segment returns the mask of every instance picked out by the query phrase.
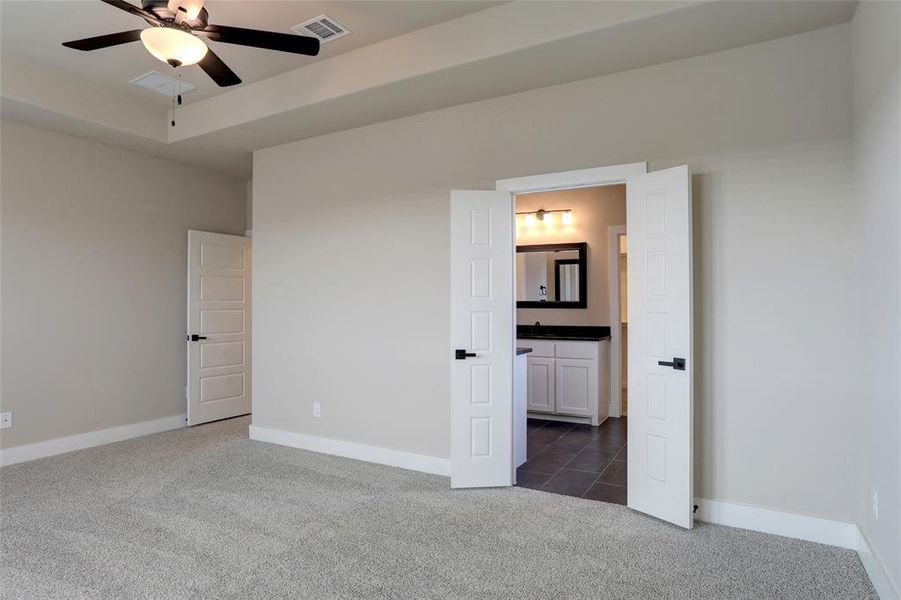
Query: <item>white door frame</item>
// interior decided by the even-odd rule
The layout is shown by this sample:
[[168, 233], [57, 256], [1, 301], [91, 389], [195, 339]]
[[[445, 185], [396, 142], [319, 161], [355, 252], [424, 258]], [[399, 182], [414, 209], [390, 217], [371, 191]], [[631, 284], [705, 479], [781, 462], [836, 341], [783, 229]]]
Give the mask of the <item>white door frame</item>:
[[609, 416], [614, 417], [622, 417], [622, 346], [621, 305], [620, 236], [627, 234], [626, 225], [608, 226], [608, 280], [611, 332], [611, 382]]
[[[647, 173], [647, 162], [625, 164], [506, 179], [496, 181], [496, 190], [509, 192], [514, 196], [523, 194], [621, 184], [626, 184], [629, 178]], [[611, 325], [611, 365], [610, 416], [621, 416], [621, 331]], [[611, 324], [619, 321], [619, 312], [618, 247], [616, 257], [617, 278], [616, 283], [617, 292], [615, 314], [611, 296]]]

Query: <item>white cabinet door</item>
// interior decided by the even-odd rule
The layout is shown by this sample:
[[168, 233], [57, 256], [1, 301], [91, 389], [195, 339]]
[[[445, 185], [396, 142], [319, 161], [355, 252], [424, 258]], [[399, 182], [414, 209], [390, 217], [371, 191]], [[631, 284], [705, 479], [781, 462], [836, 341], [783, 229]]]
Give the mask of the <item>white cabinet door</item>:
[[556, 363], [556, 413], [580, 416], [592, 416], [598, 401], [598, 369], [596, 360], [557, 358]]
[[484, 191], [451, 191], [451, 295], [451, 345], [449, 349], [451, 412], [451, 487], [470, 487], [510, 486], [514, 483], [512, 413], [515, 316], [513, 280], [514, 231], [513, 200], [509, 193]]
[[555, 360], [551, 358], [530, 357], [528, 359], [527, 379], [528, 384], [527, 406], [529, 411], [551, 412], [555, 410], [554, 396], [555, 392]]

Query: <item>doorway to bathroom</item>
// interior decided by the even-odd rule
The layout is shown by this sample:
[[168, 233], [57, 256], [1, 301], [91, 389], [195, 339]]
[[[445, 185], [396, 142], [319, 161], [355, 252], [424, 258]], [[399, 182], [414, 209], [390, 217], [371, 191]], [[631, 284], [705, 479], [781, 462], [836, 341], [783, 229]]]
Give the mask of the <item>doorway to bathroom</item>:
[[620, 410], [619, 377], [621, 352], [612, 352], [614, 344], [620, 349], [619, 240], [626, 227], [626, 184], [617, 184], [526, 193], [514, 196], [516, 230], [515, 279], [517, 358], [518, 368], [526, 373], [514, 381], [514, 395], [526, 396], [514, 404], [516, 485], [547, 492], [623, 504], [627, 503], [627, 423]]
[[[564, 433], [602, 424], [610, 415], [610, 387], [602, 384], [601, 370], [611, 366], [610, 357], [602, 355], [601, 345], [584, 345], [601, 337], [596, 330], [588, 332], [595, 339], [560, 339], [560, 332], [539, 323], [532, 332], [517, 331], [516, 308], [512, 300], [516, 284], [514, 195], [626, 184], [626, 199], [628, 306], [628, 426], [625, 432], [627, 505], [631, 508], [687, 528], [692, 526], [693, 492], [693, 431], [691, 253], [691, 189], [687, 165], [649, 172], [644, 162], [497, 181], [496, 191], [455, 190], [451, 192], [451, 317], [450, 330], [451, 486], [455, 488], [509, 486], [517, 481], [514, 405], [527, 394], [525, 380], [516, 386], [514, 374], [525, 371], [518, 366], [517, 340], [526, 339], [554, 363], [545, 365], [544, 373], [554, 381], [554, 411], [584, 418]], [[598, 402], [592, 416], [590, 403], [579, 401], [593, 396], [607, 390], [607, 402]], [[547, 424], [535, 423], [535, 429], [550, 431]], [[549, 411], [545, 421], [560, 423]], [[617, 328], [608, 326], [611, 341]], [[615, 377], [606, 375], [611, 387]]]

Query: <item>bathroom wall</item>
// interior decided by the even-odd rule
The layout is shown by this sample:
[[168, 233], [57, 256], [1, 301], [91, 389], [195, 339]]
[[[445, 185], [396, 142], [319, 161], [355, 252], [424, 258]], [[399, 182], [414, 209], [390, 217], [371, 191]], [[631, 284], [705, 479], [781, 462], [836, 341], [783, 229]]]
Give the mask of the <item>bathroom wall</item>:
[[538, 320], [543, 324], [566, 325], [610, 325], [610, 293], [608, 279], [608, 226], [626, 224], [626, 191], [625, 184], [601, 187], [538, 193], [516, 196], [516, 212], [564, 209], [572, 209], [572, 225], [561, 225], [558, 214], [553, 225], [548, 226], [538, 222], [532, 227], [527, 226], [522, 218], [517, 219], [517, 245], [588, 242], [587, 264], [588, 268], [588, 306], [584, 309], [517, 309], [517, 321], [521, 324], [532, 324]]

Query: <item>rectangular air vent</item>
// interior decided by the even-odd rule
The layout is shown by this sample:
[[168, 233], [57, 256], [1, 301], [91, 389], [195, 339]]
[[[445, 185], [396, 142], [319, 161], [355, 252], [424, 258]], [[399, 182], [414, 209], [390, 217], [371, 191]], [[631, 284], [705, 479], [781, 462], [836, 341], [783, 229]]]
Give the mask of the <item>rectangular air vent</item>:
[[295, 26], [290, 29], [296, 33], [307, 36], [311, 35], [318, 38], [321, 44], [327, 43], [351, 33], [351, 31], [333, 19], [324, 14]]
[[130, 83], [139, 86], [168, 97], [172, 97], [175, 94], [180, 93], [183, 95], [195, 89], [195, 86], [183, 80], [179, 80], [155, 71], [151, 71], [130, 81]]

